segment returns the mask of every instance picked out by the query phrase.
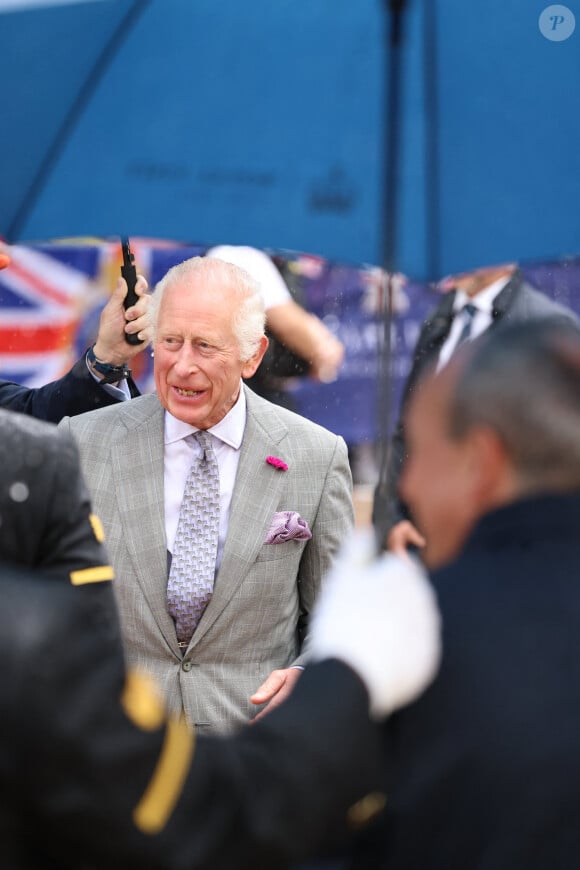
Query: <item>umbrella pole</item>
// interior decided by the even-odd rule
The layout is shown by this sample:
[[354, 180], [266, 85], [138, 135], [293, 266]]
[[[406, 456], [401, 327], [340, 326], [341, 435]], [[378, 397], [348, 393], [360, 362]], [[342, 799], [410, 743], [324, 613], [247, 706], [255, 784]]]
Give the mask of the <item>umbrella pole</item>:
[[379, 478], [376, 490], [373, 515], [373, 522], [378, 552], [383, 551], [386, 532], [390, 520], [386, 494], [390, 428], [391, 394], [392, 325], [394, 278], [396, 272], [398, 189], [399, 162], [401, 137], [401, 115], [400, 110], [402, 79], [403, 41], [403, 18], [406, 4], [405, 0], [384, 0], [385, 10], [385, 37], [387, 62], [385, 66], [384, 155], [383, 232], [383, 291], [381, 295], [381, 329], [379, 339], [377, 421], [377, 433]]

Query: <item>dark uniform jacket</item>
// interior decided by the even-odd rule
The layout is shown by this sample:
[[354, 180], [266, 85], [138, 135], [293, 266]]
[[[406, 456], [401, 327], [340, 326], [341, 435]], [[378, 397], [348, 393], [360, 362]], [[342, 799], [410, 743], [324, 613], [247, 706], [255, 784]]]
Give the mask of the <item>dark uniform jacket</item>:
[[[414, 352], [410, 372], [404, 388], [400, 415], [391, 440], [386, 478], [383, 484], [379, 483], [375, 491], [373, 510], [373, 521], [378, 530], [380, 539], [384, 540], [390, 528], [401, 520], [410, 518], [408, 508], [399, 497], [398, 486], [406, 453], [404, 414], [407, 405], [420, 380], [437, 361], [442, 347], [449, 334], [454, 316], [453, 307], [456, 291], [446, 292], [437, 306], [426, 319], [422, 327]], [[555, 302], [543, 293], [535, 289], [524, 281], [520, 272], [516, 271], [508, 283], [497, 296], [493, 305], [491, 330], [503, 324], [539, 318], [561, 318], [576, 320], [575, 314], [569, 309]]]
[[243, 868], [284, 868], [286, 859], [305, 856], [365, 821], [382, 798], [367, 797], [380, 783], [380, 731], [368, 718], [368, 696], [361, 682], [345, 665], [330, 661], [307, 668], [291, 698], [279, 709], [230, 740], [198, 739], [182, 722], [168, 719], [149, 678], [125, 669], [110, 566], [107, 562], [99, 519], [92, 514], [74, 442], [54, 425], [8, 411], [0, 411], [0, 869], [8, 870], [55, 870], [207, 868], [211, 870]]
[[365, 796], [378, 785], [379, 730], [368, 720], [368, 697], [357, 677], [345, 666], [332, 660], [306, 669], [288, 703], [232, 738], [195, 738], [183, 722], [165, 721], [161, 706], [144, 677], [125, 672], [114, 606], [100, 595], [96, 584], [76, 588], [58, 579], [0, 566], [0, 866], [5, 870], [55, 870], [107, 868], [235, 870], [239, 868], [284, 868], [288, 858], [306, 855], [329, 839], [337, 840], [367, 815]]
[[580, 586], [580, 494], [539, 497], [515, 503], [485, 516], [474, 530], [456, 562], [432, 574], [443, 623], [443, 660], [437, 679], [417, 702], [393, 716], [385, 726], [388, 804], [383, 822], [360, 850], [352, 867], [403, 870], [577, 870], [580, 852]]
[[[64, 416], [72, 416], [105, 406], [117, 403], [118, 400], [99, 385], [89, 372], [83, 355], [68, 373], [58, 380], [37, 388], [31, 388], [0, 379], [0, 407], [26, 414], [57, 424]], [[140, 394], [132, 380], [128, 380], [129, 388], [132, 397]]]
[[102, 534], [99, 521], [92, 513], [88, 491], [81, 475], [77, 448], [72, 439], [54, 425], [0, 408], [0, 559], [65, 576], [77, 585], [93, 581], [97, 575], [102, 579], [111, 580], [112, 573], [102, 541]]

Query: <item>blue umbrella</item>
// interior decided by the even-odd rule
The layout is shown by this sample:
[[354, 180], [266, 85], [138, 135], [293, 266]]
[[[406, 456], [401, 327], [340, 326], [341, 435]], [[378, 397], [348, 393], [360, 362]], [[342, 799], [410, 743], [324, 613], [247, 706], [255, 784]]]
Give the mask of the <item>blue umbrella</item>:
[[378, 248], [381, 156], [380, 125], [381, 6], [373, 0], [310, 0], [306, 2], [256, 0], [248, 5], [231, 0], [151, 0], [147, 2], [104, 1], [9, 12], [1, 17], [5, 46], [0, 62], [0, 75], [14, 83], [4, 101], [6, 136], [1, 165], [7, 170], [0, 211], [0, 231], [11, 240], [85, 234], [154, 236], [211, 243], [217, 241], [309, 250], [355, 260]]
[[[3, 40], [0, 74], [10, 85], [3, 93], [2, 187], [0, 231], [9, 241], [82, 234], [159, 236], [206, 243], [217, 241], [308, 251], [345, 262], [386, 262], [418, 280], [501, 260], [553, 257], [579, 250], [580, 126], [576, 90], [580, 75], [580, 28], [574, 30], [573, 9], [529, 0], [489, 0], [467, 4], [461, 0], [408, 0], [407, 4], [374, 0], [280, 0], [222, 1], [204, 0], [99, 0], [81, 3], [0, 5]], [[386, 98], [396, 69], [400, 78], [400, 116], [393, 118]], [[389, 25], [397, 14], [401, 30], [399, 67], [393, 67]]]
[[[555, 257], [579, 251], [580, 125], [576, 94], [580, 73], [580, 27], [574, 30], [573, 8], [530, 0], [487, 0], [483, 4], [456, 0], [307, 0], [253, 0], [245, 5], [237, 0], [97, 0], [62, 4], [0, 3], [3, 42], [0, 70], [4, 87], [0, 232], [10, 241], [85, 234], [158, 236], [209, 244], [222, 241], [313, 252], [339, 261], [382, 263], [420, 280], [502, 260]], [[398, 44], [388, 34], [395, 18], [399, 32]], [[393, 115], [392, 93], [398, 92], [399, 115]]]
[[[580, 27], [576, 29], [573, 8], [530, 0], [489, 0], [467, 4], [458, 0], [425, 1], [421, 15], [409, 15], [407, 43], [421, 43], [422, 78], [413, 67], [416, 57], [410, 53], [401, 142], [401, 162], [397, 259], [399, 268], [417, 276], [431, 278], [483, 265], [515, 260], [546, 259], [580, 251], [580, 114], [576, 111], [577, 88], [580, 77]], [[414, 141], [423, 139], [423, 163], [414, 154]]]

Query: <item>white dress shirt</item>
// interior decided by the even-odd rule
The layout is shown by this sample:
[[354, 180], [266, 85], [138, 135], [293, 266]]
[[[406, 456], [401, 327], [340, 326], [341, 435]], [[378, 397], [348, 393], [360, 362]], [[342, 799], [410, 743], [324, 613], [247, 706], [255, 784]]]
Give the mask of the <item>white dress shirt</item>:
[[[195, 439], [188, 437], [199, 429], [178, 419], [165, 410], [164, 461], [164, 501], [167, 548], [172, 553], [185, 484], [194, 456], [201, 456], [201, 448]], [[216, 457], [219, 471], [220, 501], [220, 513], [218, 547], [216, 561], [216, 575], [220, 565], [228, 527], [230, 508], [246, 421], [246, 403], [244, 391], [240, 385], [240, 394], [234, 406], [219, 423], [207, 430], [212, 437], [212, 444]]]
[[470, 297], [461, 290], [457, 290], [453, 306], [454, 315], [449, 335], [440, 349], [437, 366], [437, 372], [448, 362], [457, 346], [460, 335], [466, 322], [466, 315], [460, 315], [461, 311], [468, 302], [478, 309], [473, 317], [469, 340], [472, 340], [482, 334], [492, 323], [492, 318], [493, 305], [497, 296], [510, 280], [510, 276], [504, 276], [477, 293], [474, 297]]

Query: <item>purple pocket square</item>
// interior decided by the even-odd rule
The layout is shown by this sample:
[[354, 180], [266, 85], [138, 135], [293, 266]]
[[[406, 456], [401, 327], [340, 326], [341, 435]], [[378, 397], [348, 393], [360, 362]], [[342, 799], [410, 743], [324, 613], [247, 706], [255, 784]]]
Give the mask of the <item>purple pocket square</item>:
[[266, 544], [277, 544], [292, 540], [300, 541], [310, 539], [312, 535], [307, 522], [301, 518], [297, 512], [293, 511], [281, 511], [274, 514], [264, 542]]

